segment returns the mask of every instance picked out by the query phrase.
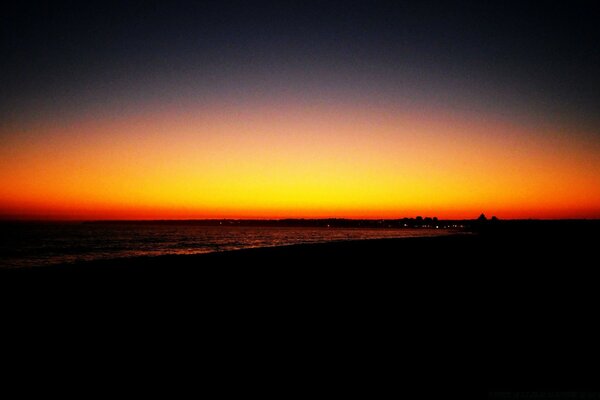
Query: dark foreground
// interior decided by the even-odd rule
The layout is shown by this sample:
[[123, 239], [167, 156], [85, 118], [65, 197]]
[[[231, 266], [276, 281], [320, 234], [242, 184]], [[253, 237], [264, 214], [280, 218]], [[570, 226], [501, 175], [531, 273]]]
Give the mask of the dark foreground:
[[55, 350], [57, 342], [68, 347], [81, 340], [91, 346], [91, 357], [131, 357], [130, 362], [162, 371], [166, 364], [178, 370], [186, 363], [194, 365], [176, 373], [219, 383], [224, 390], [243, 387], [250, 393], [273, 390], [279, 383], [296, 393], [313, 394], [324, 383], [329, 395], [349, 390], [374, 395], [390, 385], [408, 398], [448, 397], [458, 389], [466, 397], [465, 391], [562, 389], [589, 388], [597, 376], [596, 360], [598, 283], [597, 272], [598, 223], [524, 223], [481, 225], [476, 233], [433, 238], [361, 241], [247, 250], [194, 256], [172, 256], [104, 261], [75, 265], [3, 271], [0, 280], [3, 290], [3, 307], [27, 325], [27, 332], [20, 332], [18, 323], [8, 324], [22, 335], [33, 335], [29, 343], [40, 351]]

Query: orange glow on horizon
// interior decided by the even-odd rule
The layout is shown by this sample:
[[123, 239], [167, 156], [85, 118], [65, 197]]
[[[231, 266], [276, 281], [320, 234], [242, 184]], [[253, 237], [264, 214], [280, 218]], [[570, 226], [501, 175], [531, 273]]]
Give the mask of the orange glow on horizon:
[[352, 106], [294, 106], [285, 103], [278, 105], [257, 105], [250, 107], [206, 107], [185, 111], [166, 111], [102, 120], [87, 118], [72, 123], [44, 123], [21, 132], [0, 131], [0, 217], [59, 219], [180, 219], [203, 218], [399, 218], [419, 215], [446, 218], [475, 218], [481, 212], [503, 218], [600, 218], [600, 162], [598, 145], [577, 134], [577, 140], [557, 129], [520, 126], [504, 121], [481, 117], [422, 112]]

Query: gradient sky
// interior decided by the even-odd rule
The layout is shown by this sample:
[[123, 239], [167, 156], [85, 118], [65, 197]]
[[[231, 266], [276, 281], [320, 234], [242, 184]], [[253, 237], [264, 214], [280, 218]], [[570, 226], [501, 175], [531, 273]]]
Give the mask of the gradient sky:
[[496, 5], [472, 5], [443, 2], [207, 2], [36, 2], [4, 8], [0, 20], [0, 218], [98, 219], [332, 217], [396, 218], [428, 214], [444, 218], [474, 218], [482, 212], [502, 218], [600, 218], [600, 14], [588, 3], [541, 4], [500, 2]]

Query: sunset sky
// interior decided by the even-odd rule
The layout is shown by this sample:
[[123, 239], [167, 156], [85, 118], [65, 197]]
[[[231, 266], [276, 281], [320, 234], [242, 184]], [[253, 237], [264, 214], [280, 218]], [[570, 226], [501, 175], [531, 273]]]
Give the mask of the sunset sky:
[[475, 218], [482, 212], [502, 218], [600, 218], [600, 14], [584, 3], [536, 6], [523, 3], [488, 6], [427, 2], [223, 2], [93, 2], [42, 2], [8, 6], [0, 17], [0, 218], [65, 219], [275, 218], [298, 217], [396, 218], [431, 215], [441, 218]]

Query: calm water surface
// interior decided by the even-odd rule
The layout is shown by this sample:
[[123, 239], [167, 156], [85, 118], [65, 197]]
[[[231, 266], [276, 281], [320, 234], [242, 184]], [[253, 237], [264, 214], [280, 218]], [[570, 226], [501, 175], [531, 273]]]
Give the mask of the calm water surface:
[[45, 223], [41, 224], [23, 223], [4, 226], [0, 235], [0, 267], [17, 267], [43, 265], [90, 260], [137, 256], [153, 256], [169, 254], [193, 254], [249, 248], [348, 240], [410, 237], [443, 235], [449, 232], [439, 229], [382, 229], [334, 228], [262, 227], [239, 227], [178, 225], [112, 223], [108, 224], [87, 224], [75, 223], [55, 224]]

